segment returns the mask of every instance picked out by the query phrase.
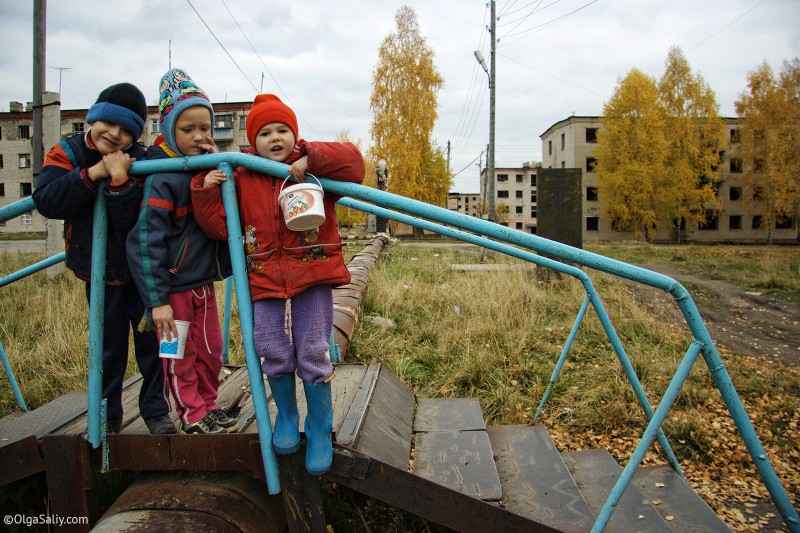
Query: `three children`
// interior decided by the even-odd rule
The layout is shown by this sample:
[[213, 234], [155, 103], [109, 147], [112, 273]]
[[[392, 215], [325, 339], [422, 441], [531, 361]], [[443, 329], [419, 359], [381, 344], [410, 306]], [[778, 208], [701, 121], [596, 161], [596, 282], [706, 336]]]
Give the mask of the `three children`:
[[[333, 322], [332, 287], [350, 283], [350, 273], [345, 266], [334, 208], [339, 197], [329, 193], [324, 196], [325, 222], [318, 228], [302, 232], [287, 229], [278, 201], [284, 180], [241, 167], [234, 172], [239, 210], [245, 238], [245, 251], [254, 318], [254, 336], [257, 354], [263, 358], [262, 369], [267, 376], [278, 409], [273, 436], [273, 446], [278, 454], [293, 454], [299, 447], [299, 414], [296, 401], [295, 371], [302, 381], [308, 408], [304, 426], [307, 440], [306, 468], [312, 475], [322, 475], [332, 463], [332, 410], [330, 381], [333, 377], [328, 344]], [[299, 138], [295, 113], [274, 94], [257, 95], [246, 121], [247, 137], [251, 147], [244, 152], [290, 165], [287, 173], [302, 183], [306, 173], [322, 175], [331, 179], [361, 183], [365, 174], [364, 158], [352, 143], [309, 142]], [[192, 200], [197, 221], [211, 238], [223, 240], [228, 237], [219, 184], [227, 178], [220, 170], [198, 174], [191, 182]]]
[[46, 156], [33, 197], [37, 210], [48, 219], [63, 219], [66, 244], [66, 266], [79, 278], [85, 281], [87, 301], [90, 295], [94, 203], [100, 190], [98, 181], [110, 179], [108, 186], [101, 189], [108, 207], [106, 282], [104, 315], [102, 396], [107, 400], [107, 425], [109, 432], [118, 432], [122, 429], [123, 413], [121, 400], [123, 379], [127, 364], [130, 329], [133, 325], [134, 350], [138, 366], [142, 374], [142, 385], [139, 398], [140, 412], [151, 434], [168, 434], [177, 432], [168, 415], [170, 408], [165, 395], [165, 378], [158, 352], [158, 340], [150, 333], [139, 333], [136, 328], [144, 310], [144, 305], [132, 280], [125, 247], [126, 236], [136, 220], [142, 196], [142, 186], [127, 175], [132, 161], [144, 158], [144, 149], [137, 142], [142, 132], [147, 114], [145, 98], [139, 89], [128, 83], [119, 83], [104, 89], [87, 113], [86, 122], [91, 126], [85, 133], [66, 138], [51, 149]]

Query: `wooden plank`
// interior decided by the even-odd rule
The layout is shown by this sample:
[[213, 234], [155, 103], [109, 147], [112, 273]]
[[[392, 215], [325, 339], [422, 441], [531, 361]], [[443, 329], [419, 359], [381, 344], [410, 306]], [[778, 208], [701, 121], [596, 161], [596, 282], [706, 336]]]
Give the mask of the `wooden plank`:
[[479, 401], [477, 398], [423, 398], [418, 400], [417, 411], [414, 421], [414, 432], [443, 431], [469, 431], [486, 429]]
[[108, 436], [109, 458], [109, 467], [114, 470], [160, 471], [165, 470], [223, 470], [252, 472], [254, 468], [251, 452], [251, 444], [258, 441], [258, 436], [254, 434], [239, 434], [234, 433], [213, 435], [132, 435], [121, 434]]
[[[136, 374], [123, 382], [122, 398], [123, 418], [122, 427], [124, 428], [140, 417], [138, 404], [141, 387], [141, 374]], [[66, 434], [73, 435], [86, 433], [88, 426], [88, 401], [83, 414], [83, 415], [58, 428], [54, 433], [59, 434]]]
[[486, 431], [433, 431], [415, 434], [414, 473], [420, 476], [475, 498], [486, 501], [499, 501], [502, 496], [501, 486], [492, 452], [492, 448]]
[[500, 480], [503, 488], [503, 502], [508, 510], [554, 527], [559, 531], [581, 533], [589, 530], [594, 520], [594, 516], [582, 497], [575, 483], [547, 431], [542, 425], [490, 426], [488, 431]]
[[[598, 515], [623, 469], [606, 449], [591, 449], [579, 451], [562, 453], [562, 457], [583, 497], [595, 516]], [[633, 531], [666, 532], [672, 531], [650, 503], [642, 503], [647, 500], [632, 482], [621, 497], [604, 531], [625, 533]]]
[[0, 486], [8, 484], [38, 473], [44, 471], [45, 467], [39, 448], [38, 442], [35, 436], [31, 435], [4, 446], [0, 451]]
[[633, 482], [646, 498], [652, 502], [656, 510], [664, 517], [669, 516], [674, 517], [668, 524], [674, 532], [708, 532], [729, 533], [731, 530], [699, 495], [668, 465], [639, 467], [633, 477]]
[[72, 391], [20, 417], [15, 417], [0, 427], [0, 448], [8, 444], [27, 437], [33, 435], [39, 438], [74, 420], [74, 419], [87, 411], [87, 396], [85, 392]]
[[356, 440], [356, 449], [362, 453], [388, 464], [407, 470], [410, 456], [414, 399], [414, 393], [384, 367], [381, 371], [361, 430]]
[[366, 414], [370, 399], [374, 391], [374, 387], [380, 372], [381, 365], [377, 363], [373, 363], [366, 367], [361, 382], [358, 386], [356, 393], [339, 428], [336, 438], [336, 443], [346, 446], [353, 446]]
[[357, 395], [360, 391], [360, 387], [369, 368], [372, 367], [362, 364], [340, 364], [335, 369], [335, 379], [331, 380], [332, 389], [333, 411], [333, 432], [338, 441], [338, 434], [344, 422]]
[[88, 531], [91, 523], [96, 522], [99, 516], [99, 505], [94, 484], [93, 469], [89, 448], [90, 444], [78, 435], [46, 435], [42, 440], [42, 451], [44, 459], [48, 491], [49, 510], [52, 515], [66, 517], [88, 517], [90, 523], [66, 526], [59, 529], [65, 531]]

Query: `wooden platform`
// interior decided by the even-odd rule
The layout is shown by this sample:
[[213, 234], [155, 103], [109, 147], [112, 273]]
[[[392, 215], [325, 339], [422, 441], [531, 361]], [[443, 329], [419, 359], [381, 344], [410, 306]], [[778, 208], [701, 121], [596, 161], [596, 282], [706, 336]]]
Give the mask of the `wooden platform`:
[[[339, 364], [333, 384], [335, 458], [328, 476], [341, 484], [454, 529], [464, 531], [588, 531], [622, 467], [604, 449], [560, 454], [543, 426], [485, 426], [477, 398], [419, 399], [396, 377], [379, 364]], [[25, 415], [0, 421], [0, 485], [41, 472], [46, 472], [52, 512], [64, 516], [89, 516], [94, 523], [93, 471], [101, 466], [102, 450], [93, 450], [83, 436], [86, 430], [85, 394], [71, 393]], [[186, 435], [150, 436], [136, 409], [140, 380], [128, 380], [122, 396], [126, 411], [122, 433], [108, 436], [108, 461], [110, 470], [159, 471], [241, 471], [263, 481], [264, 475], [247, 370], [242, 367], [225, 367], [219, 397], [221, 406], [241, 422], [236, 433], [205, 436]], [[725, 531], [729, 530], [694, 492], [670, 469], [642, 469], [616, 509], [606, 531]], [[317, 479], [305, 474], [301, 453], [279, 458], [283, 499], [301, 507], [290, 530], [323, 527], [325, 520]], [[297, 388], [302, 430], [306, 410], [302, 385]], [[270, 396], [269, 408], [274, 421], [275, 407]], [[661, 513], [669, 513], [670, 521], [664, 520]], [[660, 506], [650, 505], [657, 496]]]

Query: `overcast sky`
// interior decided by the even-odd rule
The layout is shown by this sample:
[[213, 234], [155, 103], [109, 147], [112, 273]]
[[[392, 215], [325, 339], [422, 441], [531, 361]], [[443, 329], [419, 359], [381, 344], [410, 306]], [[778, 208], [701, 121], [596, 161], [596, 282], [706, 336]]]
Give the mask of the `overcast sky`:
[[[272, 2], [265, 0], [126, 0], [49, 0], [47, 10], [46, 90], [61, 91], [63, 109], [89, 108], [103, 87], [126, 80], [140, 87], [151, 105], [156, 103], [158, 78], [171, 66], [185, 69], [215, 102], [251, 101], [258, 92], [275, 92], [298, 112], [300, 136], [308, 140], [331, 140], [344, 130], [366, 150], [371, 143], [369, 101], [379, 45], [394, 28], [394, 14], [403, 3], [412, 6], [418, 17], [420, 31], [435, 54], [434, 62], [446, 82], [439, 96], [439, 118], [433, 134], [438, 143], [451, 146], [451, 170], [458, 173], [452, 191], [479, 192], [478, 163], [488, 142], [489, 105], [488, 80], [472, 54], [478, 48], [489, 58], [489, 9], [485, 0], [446, 0], [432, 1], [360, 0]], [[496, 132], [496, 166], [521, 166], [523, 162], [541, 160], [540, 135], [553, 124], [572, 115], [599, 115], [621, 77], [634, 67], [660, 78], [670, 46], [680, 46], [694, 71], [700, 72], [716, 93], [722, 115], [735, 117], [734, 102], [746, 87], [747, 73], [766, 60], [777, 74], [784, 60], [800, 56], [800, 0], [499, 0], [496, 5], [498, 20]], [[32, 1], [0, 0], [0, 111], [8, 111], [9, 101], [32, 101]]]

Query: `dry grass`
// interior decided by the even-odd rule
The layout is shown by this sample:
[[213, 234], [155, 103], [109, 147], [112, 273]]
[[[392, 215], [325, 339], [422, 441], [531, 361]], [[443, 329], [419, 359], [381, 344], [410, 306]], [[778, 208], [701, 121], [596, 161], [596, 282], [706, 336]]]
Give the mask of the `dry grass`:
[[[370, 282], [364, 313], [394, 320], [393, 330], [362, 319], [351, 341], [348, 361], [381, 361], [422, 397], [479, 397], [489, 424], [530, 423], [585, 295], [579, 283], [569, 277], [545, 282], [532, 271], [454, 271], [450, 265], [479, 262], [473, 251], [439, 251], [395, 245], [388, 258], [377, 263]], [[70, 390], [85, 390], [88, 314], [83, 284], [68, 272], [53, 279], [41, 273], [0, 289], [0, 337], [28, 405], [33, 408]], [[622, 463], [628, 460], [644, 427], [644, 418], [595, 313], [588, 311], [568, 360], [541, 417], [562, 451], [604, 446]], [[766, 499], [766, 493], [702, 360], [698, 360], [664, 427], [692, 485], [736, 530], [758, 529], [758, 517], [736, 509]], [[769, 366], [754, 358], [722, 352], [725, 363], [788, 494], [800, 495], [800, 372], [797, 368]], [[624, 284], [608, 276], [590, 274], [653, 405], [661, 396], [688, 346], [688, 331], [666, 324], [639, 306]], [[725, 250], [714, 260], [715, 250], [666, 250], [667, 259], [633, 247], [647, 262], [688, 260], [695, 257], [729, 276], [769, 281], [782, 291], [796, 286], [797, 255], [782, 260], [760, 253], [738, 254]], [[6, 254], [0, 261], [3, 276], [42, 258], [32, 255]], [[238, 317], [234, 314], [231, 341], [231, 362], [243, 363]], [[6, 379], [0, 379], [0, 416], [17, 407]], [[377, 521], [391, 512], [374, 511], [369, 501], [362, 510]], [[645, 462], [664, 462], [657, 449], [649, 453]], [[489, 262], [516, 262], [490, 253]], [[395, 514], [388, 519], [394, 524], [408, 520]], [[223, 301], [224, 284], [217, 285], [218, 301]], [[393, 526], [397, 531], [414, 530], [417, 526]], [[127, 373], [137, 372], [132, 357]]]
[[[390, 319], [397, 325], [391, 330], [362, 319], [354, 335], [349, 357], [367, 362], [381, 360], [421, 397], [479, 397], [488, 424], [530, 423], [586, 293], [572, 277], [544, 283], [532, 271], [453, 271], [449, 265], [479, 261], [476, 253], [401, 247], [393, 247], [388, 259], [378, 263], [371, 279], [364, 313]], [[596, 315], [590, 309], [541, 418], [561, 450], [607, 448], [623, 465], [634, 451], [646, 420]], [[667, 420], [664, 429], [693, 487], [737, 530], [758, 529], [760, 517], [740, 510], [768, 498], [702, 359], [698, 359]], [[796, 368], [765, 366], [761, 360], [723, 352], [726, 365], [788, 494], [800, 494], [800, 432], [800, 371]], [[612, 277], [590, 273], [597, 289], [653, 406], [662, 396], [690, 342], [688, 329], [666, 324], [637, 303], [626, 285]], [[772, 269], [781, 288], [796, 283], [790, 268]], [[759, 264], [745, 267], [744, 272], [770, 271], [769, 265], [760, 264], [761, 255], [747, 255]], [[644, 463], [665, 462], [656, 447], [649, 452]], [[720, 265], [713, 258], [714, 249], [701, 251], [708, 265]], [[488, 260], [503, 263], [517, 260], [491, 255]]]

